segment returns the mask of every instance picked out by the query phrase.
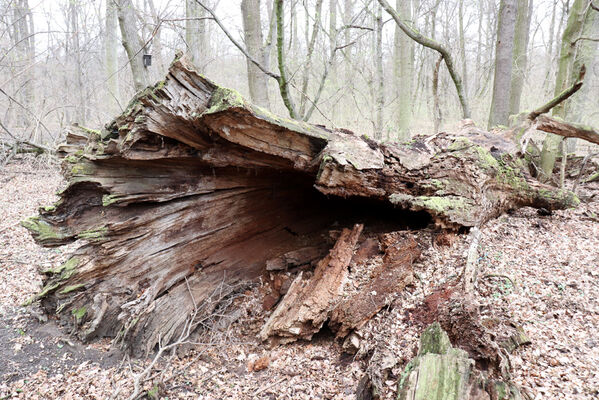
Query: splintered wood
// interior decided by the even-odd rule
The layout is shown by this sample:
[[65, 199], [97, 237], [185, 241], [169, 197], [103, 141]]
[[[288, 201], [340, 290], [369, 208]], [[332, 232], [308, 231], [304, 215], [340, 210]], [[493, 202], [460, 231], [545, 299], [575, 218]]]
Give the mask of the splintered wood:
[[280, 337], [282, 341], [292, 341], [299, 338], [310, 339], [315, 333], [319, 331], [329, 316], [331, 310], [341, 294], [341, 290], [348, 273], [347, 269], [353, 255], [355, 247], [363, 228], [362, 224], [357, 224], [351, 230], [344, 229], [332, 250], [318, 264], [311, 279], [305, 279], [301, 271], [291, 285], [286, 295], [264, 326], [260, 333], [260, 337], [265, 340], [272, 336]]
[[[288, 342], [300, 339], [309, 339], [320, 330], [326, 321], [331, 329], [340, 337], [344, 337], [353, 330], [361, 327], [381, 309], [390, 303], [401, 290], [413, 280], [412, 262], [419, 256], [420, 252], [414, 239], [410, 237], [404, 238], [397, 232], [381, 235], [381, 246], [384, 253], [381, 264], [377, 266], [359, 289], [350, 294], [346, 290], [349, 264], [356, 266], [352, 259], [363, 225], [355, 225], [352, 230], [344, 229], [330, 253], [319, 262], [312, 276], [307, 279], [301, 271], [291, 285], [286, 295], [265, 324], [260, 334], [261, 339], [275, 338], [278, 342]], [[367, 239], [356, 255], [360, 259], [377, 241]]]

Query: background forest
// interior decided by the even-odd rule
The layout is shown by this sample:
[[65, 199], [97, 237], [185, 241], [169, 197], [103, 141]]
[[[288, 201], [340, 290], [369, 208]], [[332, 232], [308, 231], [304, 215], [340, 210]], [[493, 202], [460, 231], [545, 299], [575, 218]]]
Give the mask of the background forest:
[[[451, 128], [464, 114], [448, 70], [437, 52], [414, 42], [384, 9], [385, 1], [365, 0], [309, 0], [279, 1], [241, 0], [0, 0], [0, 107], [3, 143], [21, 139], [48, 146], [58, 141], [61, 128], [74, 122], [91, 127], [100, 127], [125, 108], [133, 93], [162, 78], [177, 48], [191, 53], [198, 69], [220, 84], [237, 89], [245, 96], [279, 114], [321, 124], [348, 128], [385, 140], [403, 140], [411, 134]], [[583, 89], [557, 113], [571, 121], [599, 124], [598, 72], [596, 56], [599, 16], [588, 0], [398, 0], [393, 6], [406, 27], [441, 45], [451, 57], [473, 120], [480, 126], [508, 125], [507, 116], [542, 104], [576, 79], [579, 65], [586, 64], [587, 72]], [[143, 67], [143, 55], [151, 55], [151, 66]]]

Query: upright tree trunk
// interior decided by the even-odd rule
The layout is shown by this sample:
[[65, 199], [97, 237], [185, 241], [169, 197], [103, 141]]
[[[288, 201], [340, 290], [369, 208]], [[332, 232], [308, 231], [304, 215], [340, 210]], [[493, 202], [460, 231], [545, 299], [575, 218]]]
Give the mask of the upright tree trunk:
[[71, 41], [71, 58], [75, 71], [74, 78], [76, 98], [74, 122], [84, 125], [86, 124], [86, 111], [87, 97], [84, 91], [83, 78], [83, 74], [81, 58], [80, 38], [79, 19], [79, 8], [80, 6], [78, 2], [71, 1], [69, 4], [69, 8], [68, 12], [69, 16], [69, 24], [71, 33], [70, 37]]
[[111, 111], [115, 111], [119, 103], [119, 87], [117, 71], [118, 73], [118, 26], [117, 11], [114, 0], [106, 0], [105, 41], [105, 68], [108, 96], [107, 101], [108, 109]]
[[[396, 94], [398, 98], [397, 123], [398, 135], [396, 139], [400, 141], [407, 141], [410, 137], [410, 129], [412, 109], [412, 92], [413, 70], [413, 41], [396, 25], [395, 29], [394, 44], [394, 75]], [[400, 13], [408, 20], [412, 19], [411, 0], [397, 0], [396, 6]]]
[[517, 13], [514, 38], [512, 64], [512, 71], [510, 89], [510, 95], [509, 114], [512, 115], [518, 114], [520, 110], [520, 103], [524, 80], [527, 67], [527, 51], [529, 38], [530, 24], [533, 5], [533, 0], [517, 0]]
[[464, 91], [465, 96], [468, 96], [468, 76], [467, 67], [466, 50], [465, 39], [464, 16], [464, 0], [459, 0], [458, 16], [459, 28], [459, 41], [460, 55], [462, 66], [462, 80]]
[[[309, 120], [309, 116], [306, 111], [306, 107], [309, 100], [308, 95], [310, 76], [313, 73], [312, 68], [312, 62], [317, 39], [321, 22], [321, 15], [323, 0], [316, 0], [313, 26], [310, 34], [308, 19], [308, 15], [306, 18], [306, 29], [307, 51], [305, 63], [303, 70], [299, 116], [304, 120]], [[331, 49], [332, 55], [334, 52], [334, 44], [335, 40], [334, 37], [330, 39], [333, 43]]]
[[147, 70], [143, 64], [144, 44], [139, 37], [137, 27], [137, 18], [132, 0], [115, 0], [117, 7], [117, 13], [121, 32], [122, 44], [125, 50], [131, 70], [133, 78], [134, 87], [136, 91], [141, 91], [148, 85], [149, 79]]
[[497, 28], [497, 38], [495, 50], [495, 68], [492, 99], [488, 126], [491, 127], [498, 125], [507, 125], [508, 123], [510, 108], [510, 86], [512, 71], [512, 60], [514, 40], [514, 31], [516, 19], [516, 0], [501, 0]]
[[[22, 104], [32, 104], [35, 98], [34, 92], [35, 74], [35, 37], [34, 24], [31, 11], [28, 0], [17, 0], [13, 6], [13, 18], [12, 23], [13, 35], [13, 43], [16, 53], [15, 62], [24, 70], [22, 87], [18, 96], [17, 96]], [[24, 112], [16, 112], [17, 122], [25, 127], [32, 122]]]
[[[567, 24], [562, 36], [554, 94], [557, 95], [567, 88], [574, 64], [577, 48], [576, 40], [580, 37], [583, 30], [585, 20], [588, 12], [596, 12], [589, 8], [587, 0], [574, 0], [568, 17]], [[563, 138], [553, 134], [547, 134], [544, 141], [541, 156], [541, 170], [545, 180], [549, 180], [551, 178], [556, 159], [559, 153], [560, 145]], [[562, 118], [566, 116], [566, 103], [562, 103], [553, 109], [553, 115]]]
[[186, 6], [185, 37], [186, 39], [188, 52], [189, 52], [193, 61], [197, 66], [200, 72], [204, 72], [208, 60], [206, 56], [207, 52], [207, 45], [205, 23], [204, 16], [205, 18], [205, 9], [195, 0], [186, 0]]
[[[242, 0], [241, 5], [245, 43], [247, 50], [252, 57], [258, 60], [264, 60], [264, 52], [260, 8], [260, 0]], [[268, 93], [268, 78], [256, 65], [246, 58], [248, 79], [249, 90], [252, 101], [257, 104], [264, 107], [270, 107]]]
[[383, 25], [382, 18], [382, 8], [379, 3], [374, 3], [375, 11], [375, 50], [374, 54], [375, 68], [375, 80], [374, 91], [376, 100], [375, 101], [375, 137], [380, 141], [383, 137], [383, 122], [384, 100], [384, 82], [382, 38]]
[[558, 0], [554, 0], [552, 8], [551, 20], [549, 30], [548, 43], [546, 51], [546, 56], [545, 75], [544, 87], [550, 86], [553, 81], [551, 77], [552, 67], [553, 66], [554, 36], [556, 17], [557, 4]]

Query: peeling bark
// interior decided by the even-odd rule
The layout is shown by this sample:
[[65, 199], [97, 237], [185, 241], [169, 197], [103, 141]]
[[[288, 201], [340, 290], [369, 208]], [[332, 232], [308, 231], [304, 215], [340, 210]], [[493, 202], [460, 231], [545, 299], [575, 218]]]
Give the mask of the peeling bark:
[[342, 228], [373, 219], [389, 221], [400, 226], [408, 209], [423, 227], [429, 223], [453, 229], [477, 226], [511, 208], [530, 206], [552, 209], [575, 206], [578, 200], [570, 192], [558, 192], [533, 180], [521, 169], [519, 160], [498, 150], [508, 145], [498, 137], [476, 130], [463, 130], [458, 137], [448, 134], [416, 138], [409, 144], [381, 144], [344, 130], [335, 130], [278, 117], [246, 101], [237, 92], [219, 86], [198, 74], [186, 57], [177, 57], [164, 80], [138, 93], [124, 113], [100, 131], [72, 127], [58, 153], [63, 157], [63, 171], [69, 182], [56, 205], [40, 209], [40, 215], [22, 222], [41, 246], [58, 246], [80, 239], [86, 241], [64, 265], [48, 270], [44, 288], [37, 296], [46, 310], [87, 340], [100, 336], [117, 337], [137, 354], [151, 350], [160, 337], [164, 344], [177, 337], [193, 314], [198, 321], [219, 305], [211, 299], [239, 289], [246, 282], [253, 281], [265, 271], [267, 261], [305, 247], [320, 247], [322, 234], [336, 221]]

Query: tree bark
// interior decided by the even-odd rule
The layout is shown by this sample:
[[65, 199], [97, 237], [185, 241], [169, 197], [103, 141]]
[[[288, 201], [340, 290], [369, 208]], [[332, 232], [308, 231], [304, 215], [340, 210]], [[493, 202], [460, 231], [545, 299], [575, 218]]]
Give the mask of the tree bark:
[[[265, 59], [264, 54], [262, 28], [260, 10], [260, 0], [242, 0], [241, 5], [245, 42], [247, 50], [254, 58], [261, 60]], [[270, 107], [268, 93], [268, 77], [255, 65], [248, 59], [246, 59], [249, 90], [251, 99], [256, 104], [268, 108]]]
[[513, 47], [512, 64], [512, 70], [510, 86], [510, 94], [509, 115], [517, 115], [520, 111], [520, 103], [527, 66], [527, 50], [529, 39], [530, 23], [532, 14], [533, 6], [532, 0], [517, 0], [517, 12]]
[[[413, 49], [412, 40], [403, 32], [399, 26], [395, 27], [395, 41], [394, 52], [395, 58], [394, 62], [395, 70], [396, 94], [398, 98], [397, 115], [397, 127], [398, 131], [397, 140], [402, 141], [407, 141], [410, 137], [410, 129], [412, 110], [412, 91], [413, 69]], [[407, 19], [411, 20], [411, 1], [397, 0], [396, 6], [400, 13]]]
[[[575, 42], [580, 36], [584, 26], [586, 15], [589, 11], [588, 2], [584, 0], [574, 0], [568, 18], [566, 27], [563, 33], [556, 77], [554, 93], [556, 96], [569, 86], [569, 79], [575, 60], [577, 47]], [[543, 179], [550, 181], [556, 158], [558, 157], [561, 142], [564, 138], [549, 133], [544, 140], [541, 156], [541, 170], [543, 174]], [[553, 109], [553, 115], [564, 119], [566, 115], [566, 104], [562, 103]]]
[[204, 73], [208, 61], [207, 58], [207, 50], [208, 44], [206, 34], [205, 9], [202, 6], [198, 4], [196, 0], [185, 0], [186, 4], [185, 38], [187, 46], [187, 50], [192, 60], [195, 64], [200, 72]]
[[143, 64], [143, 50], [144, 44], [139, 36], [137, 32], [137, 21], [134, 6], [131, 0], [114, 0], [117, 8], [117, 12], [121, 35], [122, 44], [126, 52], [133, 78], [134, 89], [139, 92], [145, 88], [149, 83], [149, 79], [147, 71]]
[[516, 0], [501, 0], [499, 15], [497, 26], [497, 40], [495, 50], [495, 67], [493, 89], [488, 126], [490, 128], [499, 125], [508, 126], [510, 99], [510, 85], [512, 73], [512, 59], [514, 43], [514, 29], [516, 21]]
[[249, 103], [236, 92], [217, 85], [200, 75], [187, 57], [176, 58], [164, 80], [136, 95], [125, 112], [99, 132], [74, 127], [68, 132], [67, 141], [58, 151], [64, 157], [63, 172], [70, 182], [55, 205], [40, 209], [40, 216], [22, 222], [40, 245], [57, 246], [80, 239], [86, 241], [64, 265], [44, 272], [47, 276], [43, 290], [36, 296], [48, 312], [54, 313], [83, 339], [106, 336], [116, 337], [138, 354], [150, 351], [160, 338], [163, 344], [176, 339], [187, 324], [194, 324], [210, 315], [224, 295], [241, 289], [244, 283], [258, 278], [266, 269], [266, 261], [301, 248], [323, 244], [321, 237], [335, 221], [343, 227], [380, 220], [395, 221], [395, 231], [409, 217], [422, 226], [430, 224], [451, 229], [477, 226], [511, 208], [530, 206], [552, 209], [576, 206], [576, 196], [539, 184], [519, 168], [519, 161], [508, 154], [497, 153], [511, 146], [499, 137], [476, 129], [465, 129], [456, 136], [442, 133], [433, 137], [417, 137], [409, 144], [382, 144], [344, 130], [336, 131], [279, 117]]
[[105, 70], [107, 83], [108, 95], [107, 104], [113, 105], [109, 108], [115, 111], [119, 103], [119, 88], [117, 70], [118, 72], [118, 23], [116, 6], [113, 0], [106, 0], [105, 41]]

